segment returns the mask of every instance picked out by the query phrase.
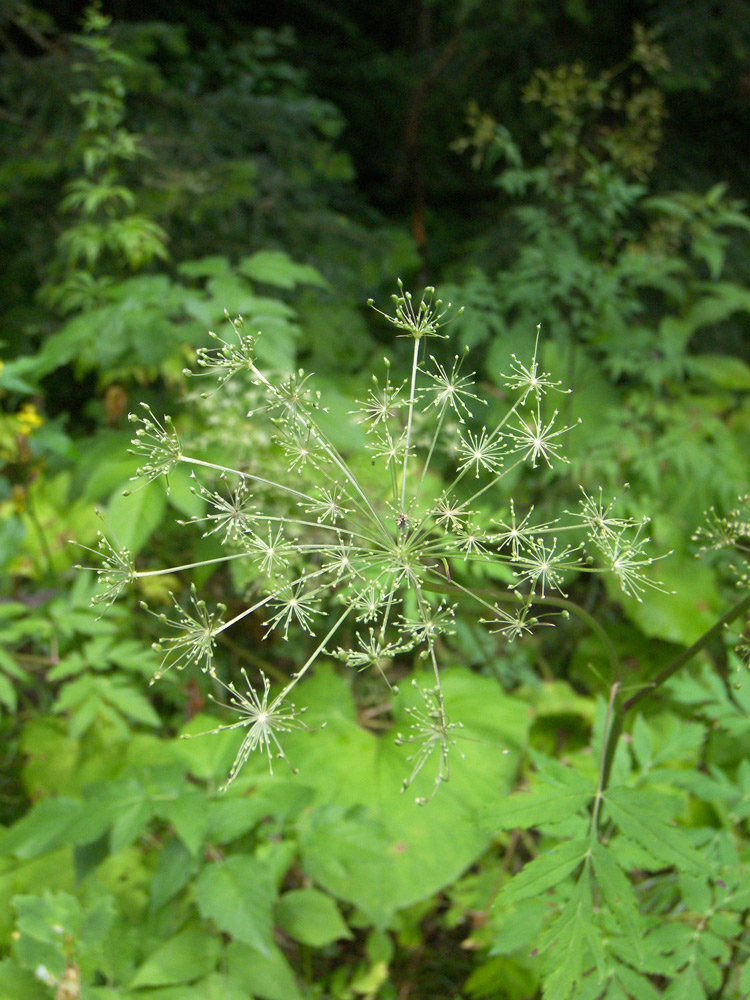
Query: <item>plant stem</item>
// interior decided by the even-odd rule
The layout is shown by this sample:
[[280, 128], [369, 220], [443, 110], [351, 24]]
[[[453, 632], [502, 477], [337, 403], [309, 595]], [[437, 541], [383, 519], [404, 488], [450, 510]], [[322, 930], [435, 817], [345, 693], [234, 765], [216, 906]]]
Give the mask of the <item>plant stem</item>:
[[412, 367], [409, 406], [406, 433], [406, 443], [404, 457], [401, 491], [400, 513], [404, 515], [405, 509], [408, 459], [409, 455], [413, 417], [413, 413], [415, 402], [416, 381], [418, 366], [419, 348], [422, 339], [416, 336], [414, 346], [414, 351]]
[[615, 700], [614, 714], [603, 749], [601, 792], [605, 790], [608, 784], [619, 738], [622, 733], [626, 715], [644, 699], [667, 681], [697, 654], [722, 633], [726, 626], [739, 617], [750, 607], [750, 593], [732, 608], [694, 643], [680, 654], [651, 681], [644, 685], [632, 696], [619, 704]]
[[653, 691], [664, 683], [676, 673], [682, 666], [723, 632], [724, 628], [750, 608], [750, 593], [745, 598], [736, 604], [691, 646], [680, 654], [651, 681], [624, 702], [622, 706], [624, 712], [628, 712]]

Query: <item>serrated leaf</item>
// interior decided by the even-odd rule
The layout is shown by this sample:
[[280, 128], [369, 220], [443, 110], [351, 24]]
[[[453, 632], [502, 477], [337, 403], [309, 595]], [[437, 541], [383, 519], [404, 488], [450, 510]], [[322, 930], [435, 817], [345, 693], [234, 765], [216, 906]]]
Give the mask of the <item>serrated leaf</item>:
[[37, 804], [20, 820], [9, 829], [0, 835], [0, 854], [5, 855], [11, 854], [23, 859], [33, 858], [67, 842], [66, 837], [82, 810], [80, 801], [61, 796], [52, 798], [44, 799]]
[[633, 789], [622, 787], [608, 790], [604, 796], [610, 816], [625, 836], [631, 839], [656, 858], [696, 874], [702, 874], [705, 869], [705, 859], [692, 846], [683, 832], [677, 827], [670, 826], [644, 804], [643, 793]]
[[151, 885], [151, 898], [150, 905], [152, 910], [157, 910], [183, 889], [193, 874], [190, 854], [180, 839], [172, 838], [159, 853], [158, 861]]
[[240, 942], [236, 941], [231, 943], [226, 950], [226, 970], [228, 975], [239, 982], [252, 984], [253, 996], [267, 1000], [304, 1000], [296, 984], [293, 973], [282, 952], [274, 945], [267, 956]]
[[161, 726], [161, 720], [149, 701], [141, 692], [121, 678], [116, 676], [98, 679], [101, 696], [119, 712], [134, 721], [153, 727]]
[[640, 960], [643, 954], [642, 943], [643, 930], [640, 922], [637, 901], [632, 885], [618, 864], [612, 852], [599, 843], [593, 846], [592, 855], [593, 867], [598, 885], [611, 913], [619, 923], [631, 947]]
[[31, 683], [31, 677], [26, 671], [21, 668], [13, 657], [7, 650], [0, 648], [0, 669], [14, 678], [24, 683]]
[[342, 938], [351, 938], [352, 934], [343, 919], [334, 900], [328, 895], [314, 888], [288, 891], [278, 901], [276, 912], [277, 921], [284, 931], [297, 941], [315, 947], [322, 947]]
[[207, 797], [202, 790], [193, 788], [185, 788], [174, 800], [157, 804], [157, 814], [171, 822], [180, 838], [193, 856], [197, 855], [203, 843], [210, 820], [209, 805]]
[[130, 988], [164, 986], [189, 982], [214, 970], [220, 951], [220, 941], [205, 929], [197, 928], [188, 928], [167, 941], [153, 952], [138, 970], [129, 984]]
[[258, 859], [245, 855], [238, 855], [204, 868], [196, 881], [194, 889], [197, 906], [203, 916], [212, 919], [221, 930], [232, 935], [236, 939], [250, 945], [265, 955], [270, 955], [273, 942], [272, 935], [272, 904], [276, 894], [268, 868]]
[[555, 770], [543, 771], [538, 776], [539, 783], [529, 791], [519, 792], [502, 801], [492, 804], [485, 813], [488, 823], [496, 830], [526, 829], [570, 819], [586, 807], [595, 793], [589, 781], [570, 768], [558, 766]]
[[585, 944], [591, 908], [590, 889], [588, 879], [582, 878], [578, 882], [570, 899], [553, 925], [547, 930], [540, 943], [540, 950], [550, 950], [549, 958], [554, 959], [555, 963], [552, 973], [544, 980], [543, 993], [545, 1000], [569, 1000], [573, 991], [580, 982], [584, 970]]
[[617, 968], [615, 975], [622, 983], [627, 991], [629, 996], [635, 997], [639, 1000], [659, 1000], [659, 995], [649, 980], [643, 975], [625, 965], [620, 964]]
[[527, 829], [568, 820], [584, 809], [592, 797], [590, 792], [577, 792], [561, 790], [553, 790], [545, 786], [531, 791], [518, 793], [509, 797], [504, 804], [494, 804], [488, 811], [487, 818], [493, 830]]
[[502, 888], [495, 905], [506, 905], [536, 896], [557, 885], [573, 871], [589, 853], [590, 847], [588, 840], [578, 839], [560, 844], [548, 852], [539, 856], [530, 862]]

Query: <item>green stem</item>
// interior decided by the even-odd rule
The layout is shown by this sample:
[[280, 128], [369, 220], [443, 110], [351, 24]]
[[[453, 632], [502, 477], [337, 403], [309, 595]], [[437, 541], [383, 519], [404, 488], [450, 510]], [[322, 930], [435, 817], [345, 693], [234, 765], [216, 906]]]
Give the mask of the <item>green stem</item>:
[[628, 713], [673, 676], [697, 654], [722, 634], [725, 628], [750, 608], [750, 594], [736, 604], [694, 643], [657, 674], [653, 680], [644, 685], [633, 695], [619, 704], [615, 704], [614, 714], [603, 751], [601, 790], [603, 794], [608, 784], [619, 738], [623, 730], [625, 719]]
[[[593, 844], [598, 835], [599, 819], [603, 797], [609, 775], [609, 771], [607, 767], [607, 755], [603, 751], [601, 761], [598, 784], [593, 808], [590, 827], [590, 839]], [[619, 682], [615, 682], [612, 686], [608, 703], [602, 737], [603, 748], [607, 748], [610, 744], [616, 746], [616, 742], [610, 738], [618, 723], [618, 714], [616, 708], [616, 701], [619, 690]], [[617, 734], [618, 738], [621, 730], [621, 726]], [[609, 766], [611, 770], [611, 761]]]
[[750, 606], [750, 593], [720, 619], [691, 646], [680, 654], [651, 681], [624, 702], [622, 707], [624, 712], [628, 712], [646, 697], [673, 676], [679, 669], [712, 641], [723, 633], [725, 627], [745, 612]]
[[415, 402], [416, 381], [418, 366], [419, 347], [422, 339], [418, 337], [415, 339], [411, 378], [410, 394], [408, 415], [406, 433], [406, 444], [404, 456], [401, 490], [400, 511], [402, 515], [405, 511], [408, 460], [411, 441], [411, 435], [413, 419], [413, 413]]

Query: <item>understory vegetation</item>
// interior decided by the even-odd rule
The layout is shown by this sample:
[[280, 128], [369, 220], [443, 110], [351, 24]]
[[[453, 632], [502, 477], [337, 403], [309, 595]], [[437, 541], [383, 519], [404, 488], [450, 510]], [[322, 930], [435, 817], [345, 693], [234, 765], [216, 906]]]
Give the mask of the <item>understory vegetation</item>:
[[519, 4], [509, 0], [341, 6], [327, 1], [303, 10], [291, 2], [254, 10], [165, 4], [158, 21], [138, 4], [9, 3], [0, 14], [0, 238], [5, 264], [0, 273], [0, 999], [62, 1000], [737, 1000], [750, 994], [750, 290], [747, 149], [750, 6], [697, 15], [691, 4]]

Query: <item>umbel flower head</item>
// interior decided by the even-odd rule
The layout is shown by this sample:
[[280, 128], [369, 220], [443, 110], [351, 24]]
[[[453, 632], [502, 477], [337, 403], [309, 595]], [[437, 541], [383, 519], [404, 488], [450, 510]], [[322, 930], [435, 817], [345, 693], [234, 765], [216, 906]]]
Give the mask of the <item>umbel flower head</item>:
[[[260, 368], [255, 356], [258, 332], [246, 333], [242, 319], [231, 320], [228, 340], [212, 335], [216, 346], [199, 350], [197, 375], [215, 380], [215, 392], [231, 392], [236, 379], [249, 380], [254, 403], [246, 418], [249, 428], [261, 427], [275, 460], [236, 468], [218, 465], [181, 443], [169, 417], [160, 420], [146, 407], [132, 444], [142, 463], [139, 475], [148, 481], [169, 474], [177, 464], [189, 467], [205, 511], [192, 522], [225, 549], [220, 557], [164, 570], [136, 570], [129, 555], [101, 542], [103, 601], [116, 598], [128, 581], [237, 559], [251, 563], [252, 595], [244, 609], [226, 621], [224, 607], [211, 608], [191, 590], [188, 606], [155, 616], [167, 634], [156, 644], [163, 657], [159, 670], [198, 668], [216, 677], [230, 692], [230, 707], [242, 716], [232, 727], [248, 730], [230, 777], [232, 781], [254, 750], [283, 755], [282, 738], [296, 717], [287, 697], [320, 656], [335, 656], [356, 670], [373, 669], [387, 681], [392, 662], [407, 654], [422, 656], [432, 677], [422, 694], [426, 708], [412, 711], [412, 729], [398, 740], [414, 746], [406, 788], [429, 763], [436, 762], [435, 789], [449, 777], [448, 759], [459, 729], [448, 717], [441, 686], [440, 656], [455, 629], [457, 600], [476, 609], [476, 620], [511, 642], [542, 625], [540, 606], [554, 601], [574, 572], [613, 572], [626, 592], [640, 601], [645, 588], [657, 586], [649, 576], [643, 523], [613, 516], [611, 506], [586, 494], [567, 521], [535, 522], [532, 509], [520, 513], [502, 486], [519, 467], [551, 466], [566, 461], [562, 448], [568, 431], [545, 406], [547, 393], [563, 391], [538, 364], [538, 340], [526, 364], [514, 357], [505, 384], [516, 400], [492, 419], [461, 356], [448, 363], [426, 354], [424, 340], [440, 336], [451, 315], [428, 288], [417, 304], [400, 283], [389, 322], [412, 341], [411, 366], [403, 381], [394, 377], [390, 361], [359, 396], [353, 419], [364, 428], [372, 464], [382, 470], [382, 489], [367, 487], [324, 429], [324, 405], [310, 375], [299, 370], [279, 377]], [[310, 651], [278, 696], [271, 698], [267, 678], [243, 692], [218, 678], [215, 651], [223, 633], [252, 615], [268, 637], [303, 637]], [[501, 565], [508, 583], [507, 602], [488, 601], [465, 583], [472, 562]], [[496, 512], [483, 528], [477, 513], [480, 503]]]

